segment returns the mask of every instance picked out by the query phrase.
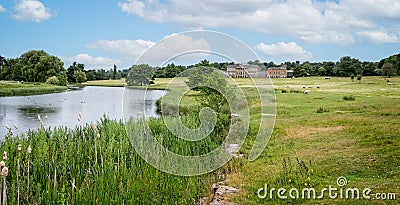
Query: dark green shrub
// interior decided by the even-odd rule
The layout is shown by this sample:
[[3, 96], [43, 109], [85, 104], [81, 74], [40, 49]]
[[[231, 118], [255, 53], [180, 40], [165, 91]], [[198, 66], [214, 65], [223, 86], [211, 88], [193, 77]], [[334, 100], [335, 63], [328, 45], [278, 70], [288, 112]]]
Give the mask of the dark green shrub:
[[348, 101], [354, 101], [355, 99], [355, 97], [351, 95], [349, 96], [345, 96], [344, 95], [343, 100]]

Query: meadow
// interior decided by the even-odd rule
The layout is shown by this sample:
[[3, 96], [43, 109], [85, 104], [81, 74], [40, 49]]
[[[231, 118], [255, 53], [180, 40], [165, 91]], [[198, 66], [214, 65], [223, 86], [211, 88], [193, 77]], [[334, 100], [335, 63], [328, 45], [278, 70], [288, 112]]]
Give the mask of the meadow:
[[62, 92], [67, 90], [67, 86], [58, 86], [42, 83], [20, 83], [12, 81], [0, 81], [0, 97], [7, 96], [15, 96], [28, 95], [45, 94], [49, 93]]
[[[267, 148], [257, 160], [252, 162], [246, 162], [239, 172], [228, 175], [228, 184], [241, 189], [240, 194], [233, 196], [230, 200], [242, 204], [384, 204], [398, 204], [400, 193], [400, 143], [400, 78], [364, 77], [361, 82], [356, 81], [352, 82], [349, 78], [333, 78], [327, 81], [322, 77], [286, 79], [273, 79], [277, 101], [277, 115], [274, 131]], [[346, 177], [348, 182], [347, 188], [371, 188], [374, 193], [396, 193], [396, 200], [381, 200], [373, 199], [369, 200], [345, 199], [330, 199], [326, 193], [324, 199], [280, 199], [275, 195], [271, 198], [260, 199], [255, 193], [267, 184], [271, 187], [290, 189], [294, 187], [299, 189], [312, 187], [319, 190], [330, 185], [338, 187], [336, 180], [342, 176]], [[248, 83], [246, 79], [241, 79], [237, 82], [246, 89]], [[304, 90], [311, 90], [309, 95], [304, 94]]]
[[[364, 77], [361, 82], [356, 81], [352, 82], [350, 78], [333, 78], [326, 80], [322, 77], [311, 77], [292, 79], [273, 79], [277, 105], [277, 114], [274, 130], [267, 147], [257, 160], [251, 161], [244, 159], [231, 162], [220, 169], [208, 174], [195, 177], [179, 177], [160, 172], [146, 163], [134, 150], [126, 134], [124, 123], [102, 119], [95, 125], [87, 125], [72, 129], [62, 128], [47, 130], [40, 128], [22, 137], [8, 135], [0, 147], [1, 152], [6, 151], [8, 156], [5, 162], [9, 169], [7, 179], [7, 197], [10, 204], [16, 203], [19, 188], [20, 202], [35, 204], [43, 203], [110, 204], [196, 204], [200, 198], [211, 195], [210, 185], [224, 179], [226, 184], [240, 189], [240, 193], [226, 196], [228, 200], [240, 204], [398, 204], [400, 196], [400, 143], [400, 78]], [[370, 188], [376, 193], [396, 193], [396, 200], [381, 200], [331, 199], [327, 197], [320, 199], [280, 199], [276, 197], [261, 199], [255, 193], [267, 183], [269, 187], [300, 188], [313, 188], [319, 190], [330, 185], [337, 186], [336, 181], [341, 175], [348, 179], [347, 187]], [[185, 155], [194, 155], [208, 152], [222, 141], [221, 136], [215, 134], [203, 141], [190, 143], [175, 139], [159, 119], [150, 119], [150, 127], [169, 149]], [[256, 90], [248, 79], [235, 79], [246, 95], [251, 116], [250, 129], [245, 143], [240, 152], [247, 157], [257, 132], [261, 109]], [[182, 101], [182, 107], [196, 106], [197, 93], [189, 92]], [[188, 109], [187, 119], [181, 119], [190, 127], [196, 127], [198, 122]], [[170, 79], [157, 79], [151, 87], [159, 89], [165, 88]], [[32, 154], [26, 151], [29, 144], [32, 148]], [[22, 151], [18, 151], [18, 144], [22, 144]], [[304, 94], [304, 90], [310, 90], [310, 94]]]
[[89, 86], [96, 86], [113, 87], [125, 87], [126, 85], [125, 79], [123, 78], [116, 80], [102, 80], [88, 81], [83, 83], [82, 85]]

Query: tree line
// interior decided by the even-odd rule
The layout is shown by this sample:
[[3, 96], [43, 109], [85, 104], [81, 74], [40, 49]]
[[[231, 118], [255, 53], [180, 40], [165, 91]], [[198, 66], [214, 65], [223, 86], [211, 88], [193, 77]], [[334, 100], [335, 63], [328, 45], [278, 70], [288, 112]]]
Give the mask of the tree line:
[[[298, 77], [315, 76], [337, 76], [361, 79], [362, 76], [385, 76], [389, 77], [400, 75], [400, 54], [397, 54], [384, 59], [378, 62], [369, 62], [365, 61], [363, 62], [358, 59], [347, 56], [343, 57], [337, 62], [328, 61], [326, 62], [311, 62], [307, 61], [302, 63], [300, 61], [292, 62], [287, 62], [280, 64], [276, 64], [273, 62], [261, 62], [258, 60], [246, 62], [248, 63], [246, 64], [257, 65], [263, 70], [273, 67], [285, 67], [289, 70], [293, 70], [294, 76]], [[173, 78], [182, 72], [190, 68], [201, 66], [212, 67], [224, 71], [226, 71], [228, 65], [233, 65], [233, 62], [227, 62], [223, 63], [217, 62], [211, 63], [206, 60], [204, 60], [197, 64], [186, 66], [171, 64], [169, 64], [164, 67], [152, 67], [146, 64], [140, 65], [134, 65], [129, 69], [130, 71], [126, 79], [128, 85], [140, 86], [147, 84], [151, 84], [154, 78]]]
[[23, 82], [39, 82], [65, 86], [69, 83], [82, 83], [87, 81], [98, 80], [119, 79], [124, 78], [128, 75], [129, 71], [128, 69], [122, 70], [118, 70], [115, 64], [110, 70], [101, 69], [95, 70], [96, 69], [85, 70], [85, 65], [80, 63], [74, 62], [66, 69], [64, 67], [64, 62], [58, 57], [50, 55], [42, 50], [31, 50], [16, 58], [10, 58], [8, 59], [0, 55], [0, 80], [9, 80]]
[[[148, 65], [133, 65], [129, 69], [119, 70], [115, 65], [111, 68], [107, 70], [103, 69], [95, 69], [85, 70], [85, 65], [74, 61], [66, 70], [63, 63], [60, 58], [50, 55], [42, 50], [31, 50], [21, 55], [20, 57], [7, 59], [0, 55], [0, 80], [8, 80], [28, 82], [45, 82], [60, 85], [65, 85], [68, 83], [81, 83], [86, 81], [116, 79], [126, 78], [128, 85], [141, 85], [151, 83], [153, 78], [171, 78], [175, 77], [180, 73], [190, 68], [201, 66], [213, 67], [220, 70], [225, 71], [228, 65], [235, 64], [232, 62], [216, 62], [212, 63], [207, 60], [203, 60], [197, 64], [187, 66], [177, 65], [172, 63], [162, 67], [152, 67]], [[347, 56], [343, 57], [337, 62], [330, 61], [324, 62], [287, 62], [280, 64], [276, 64], [273, 62], [261, 62], [258, 60], [246, 62], [248, 64], [258, 65], [264, 70], [273, 67], [285, 66], [288, 70], [293, 70], [296, 77], [315, 76], [341, 76], [345, 77], [358, 76], [386, 76], [390, 77], [400, 75], [400, 53], [381, 60], [378, 62], [363, 62], [358, 59]]]

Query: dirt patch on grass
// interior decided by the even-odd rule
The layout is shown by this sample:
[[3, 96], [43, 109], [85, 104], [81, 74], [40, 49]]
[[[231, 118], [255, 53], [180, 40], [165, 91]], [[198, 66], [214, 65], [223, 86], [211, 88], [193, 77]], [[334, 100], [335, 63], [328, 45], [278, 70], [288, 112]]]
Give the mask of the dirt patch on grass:
[[295, 128], [291, 128], [287, 130], [287, 133], [284, 137], [283, 135], [283, 139], [299, 139], [310, 138], [323, 134], [337, 132], [345, 129], [347, 127], [343, 126], [337, 126], [333, 127], [305, 127]]

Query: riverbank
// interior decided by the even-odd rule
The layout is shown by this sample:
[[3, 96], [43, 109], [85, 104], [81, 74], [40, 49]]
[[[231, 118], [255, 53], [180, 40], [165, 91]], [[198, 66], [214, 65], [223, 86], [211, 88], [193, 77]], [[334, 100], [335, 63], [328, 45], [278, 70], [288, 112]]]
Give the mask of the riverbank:
[[57, 86], [49, 84], [41, 83], [21, 83], [13, 81], [0, 81], [0, 97], [11, 96], [22, 96], [33, 95], [44, 94], [62, 92], [67, 90], [67, 86]]
[[94, 86], [111, 87], [126, 87], [126, 83], [124, 78], [116, 80], [104, 80], [88, 81], [84, 83], [82, 83], [82, 85], [87, 86]]
[[[115, 80], [102, 80], [90, 81], [83, 83], [82, 84], [82, 85], [87, 86], [94, 86], [113, 87], [128, 87], [124, 78], [121, 79]], [[129, 88], [141, 89], [158, 90], [165, 90], [171, 80], [171, 78], [157, 78], [154, 80], [154, 84], [151, 84], [147, 86], [129, 86]]]

